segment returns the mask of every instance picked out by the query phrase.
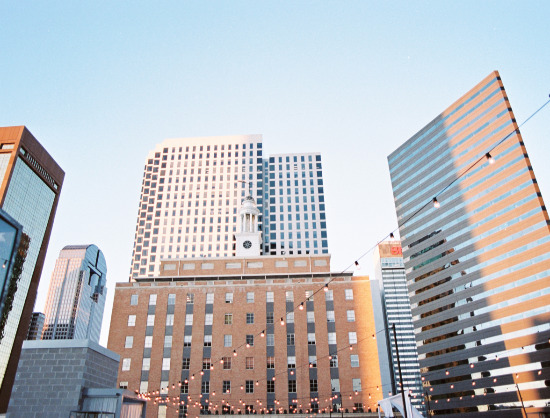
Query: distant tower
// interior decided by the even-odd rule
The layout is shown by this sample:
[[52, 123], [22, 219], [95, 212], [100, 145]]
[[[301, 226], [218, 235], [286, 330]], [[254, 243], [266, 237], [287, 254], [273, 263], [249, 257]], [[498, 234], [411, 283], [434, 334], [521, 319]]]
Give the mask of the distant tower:
[[42, 339], [90, 339], [98, 343], [100, 334], [106, 295], [106, 275], [107, 271], [105, 257], [96, 245], [74, 245], [64, 247], [57, 260], [50, 284], [46, 306], [46, 316]]
[[240, 219], [240, 231], [235, 235], [236, 241], [236, 256], [240, 257], [249, 256], [259, 256], [261, 252], [261, 233], [258, 228], [258, 219], [260, 212], [253, 197], [249, 195], [242, 201], [242, 205], [239, 211]]
[[45, 319], [44, 313], [38, 312], [33, 312], [26, 340], [40, 340], [41, 338], [43, 328]]

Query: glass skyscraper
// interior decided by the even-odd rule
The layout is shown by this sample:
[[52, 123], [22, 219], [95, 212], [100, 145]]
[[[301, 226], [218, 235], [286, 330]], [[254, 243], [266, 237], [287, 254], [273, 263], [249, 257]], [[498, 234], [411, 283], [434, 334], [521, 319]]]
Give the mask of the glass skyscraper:
[[104, 255], [96, 245], [71, 245], [64, 247], [61, 251], [52, 274], [46, 305], [46, 311], [42, 339], [89, 339], [98, 343], [100, 335], [106, 295], [106, 278], [107, 268]]
[[23, 234], [30, 240], [22, 271], [13, 300], [13, 306], [7, 317], [4, 330], [4, 335], [0, 343], [0, 413], [6, 411], [20, 354], [21, 346], [27, 334], [51, 230], [64, 177], [64, 172], [42, 146], [24, 126], [0, 128], [0, 207], [23, 227]]
[[466, 416], [523, 416], [522, 407], [529, 413], [549, 412], [550, 392], [550, 239], [549, 218], [522, 139], [499, 74], [493, 72], [406, 142], [388, 157], [405, 267], [422, 378], [430, 412], [435, 415], [462, 414]]

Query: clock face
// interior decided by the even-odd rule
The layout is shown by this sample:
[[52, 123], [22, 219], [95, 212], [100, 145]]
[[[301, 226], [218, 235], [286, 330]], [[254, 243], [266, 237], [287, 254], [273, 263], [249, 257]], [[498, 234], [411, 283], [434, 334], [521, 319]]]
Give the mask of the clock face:
[[246, 249], [248, 249], [252, 247], [252, 242], [248, 240], [247, 240], [243, 242], [243, 247]]

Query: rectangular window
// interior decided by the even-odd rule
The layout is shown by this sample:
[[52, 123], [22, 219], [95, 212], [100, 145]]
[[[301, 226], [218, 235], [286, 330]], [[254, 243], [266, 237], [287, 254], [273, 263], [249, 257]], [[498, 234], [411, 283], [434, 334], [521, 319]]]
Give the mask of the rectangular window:
[[141, 381], [140, 384], [140, 393], [147, 393], [148, 389], [148, 381]]
[[327, 321], [328, 322], [335, 322], [335, 316], [334, 311], [326, 311]]
[[360, 391], [362, 390], [361, 385], [361, 379], [359, 378], [353, 378], [352, 381], [353, 391]]
[[151, 336], [146, 336], [145, 338], [144, 347], [146, 348], [150, 348], [152, 347], [152, 343], [153, 337]]
[[202, 381], [201, 388], [201, 393], [204, 394], [208, 394], [210, 391], [210, 382], [208, 381]]
[[136, 320], [136, 315], [129, 315], [128, 318], [128, 326], [133, 326], [131, 327], [135, 326]]
[[205, 325], [212, 325], [213, 323], [213, 314], [209, 313], [208, 313], [206, 314], [205, 315]]
[[227, 334], [225, 335], [224, 336], [224, 347], [231, 347], [232, 345], [232, 336], [233, 335]]
[[137, 294], [133, 294], [132, 296], [131, 294], [131, 303], [129, 303], [133, 306], [137, 305], [138, 303], [138, 296]]
[[287, 323], [291, 323], [290, 324], [294, 323], [294, 312], [288, 312], [286, 316], [287, 318]]
[[272, 292], [268, 291], [267, 293], [266, 291], [266, 302], [274, 302], [274, 292]]
[[131, 362], [131, 358], [124, 358], [122, 364], [122, 371], [128, 371], [130, 370]]
[[351, 366], [352, 368], [356, 368], [359, 367], [359, 357], [357, 354], [353, 354], [350, 356]]
[[296, 380], [288, 380], [288, 392], [291, 393], [296, 393]]
[[192, 293], [188, 293], [186, 296], [186, 304], [194, 304], [194, 294]]
[[295, 344], [295, 334], [293, 333], [288, 333], [287, 336], [287, 345], [290, 346], [294, 346]]
[[246, 357], [246, 369], [250, 370], [254, 369], [254, 357]]
[[157, 297], [157, 295], [155, 294], [151, 294], [149, 298], [149, 305], [156, 305]]
[[305, 292], [306, 300], [309, 301], [313, 301], [314, 299], [314, 292], [311, 290], [309, 290]]
[[350, 322], [355, 322], [355, 311], [353, 310], [347, 310], [347, 321]]
[[223, 370], [231, 370], [231, 366], [232, 358], [230, 357], [224, 357], [222, 358], [223, 366]]
[[162, 370], [170, 370], [170, 363], [171, 359], [169, 358], [163, 358], [162, 363]]
[[154, 313], [153, 315], [148, 315], [147, 318], [147, 326], [154, 326], [155, 317]]
[[169, 336], [165, 336], [164, 339], [164, 346], [165, 348], [169, 348], [172, 347], [172, 337], [171, 335]]
[[211, 347], [212, 345], [212, 335], [204, 335], [204, 347]]
[[145, 371], [151, 370], [150, 369], [150, 358], [143, 358], [142, 365], [142, 370]]
[[269, 346], [274, 346], [274, 334], [267, 334], [266, 337], [266, 345]]
[[175, 305], [175, 301], [176, 295], [174, 294], [169, 294], [168, 297], [168, 305]]
[[223, 393], [231, 393], [231, 382], [228, 380], [224, 380], [222, 386]]
[[214, 293], [207, 293], [206, 298], [206, 304], [213, 304], [214, 302]]
[[329, 332], [328, 335], [328, 344], [336, 344], [336, 333], [332, 332]]
[[210, 370], [211, 366], [211, 358], [203, 358], [202, 369], [205, 370]]
[[340, 383], [338, 378], [334, 378], [336, 379], [331, 379], [331, 388], [333, 393], [336, 392], [340, 392]]
[[311, 345], [315, 345], [316, 341], [315, 337], [315, 333], [308, 333], [307, 336], [308, 340], [308, 344]]
[[307, 317], [307, 323], [313, 323], [315, 322], [315, 318], [314, 313], [313, 311], [309, 311], [306, 313]]
[[333, 301], [333, 290], [329, 290], [325, 292], [325, 300], [328, 301]]
[[226, 313], [224, 317], [224, 324], [227, 325], [231, 325], [232, 323], [232, 319], [233, 315], [229, 313]]
[[273, 324], [274, 322], [274, 313], [272, 312], [267, 312], [266, 315], [266, 323], [269, 324]]
[[348, 300], [353, 300], [353, 290], [351, 289], [345, 289], [345, 299]]
[[186, 314], [185, 321], [185, 325], [188, 326], [193, 325], [193, 314]]
[[245, 393], [254, 393], [254, 381], [252, 380], [246, 380], [245, 385]]
[[254, 324], [254, 313], [246, 313], [246, 324]]
[[174, 320], [174, 315], [172, 314], [167, 314], [166, 321], [166, 326], [173, 326]]
[[308, 360], [310, 368], [316, 368], [317, 366], [317, 359], [316, 355], [310, 355], [309, 357], [308, 355]]
[[190, 358], [183, 358], [182, 361], [182, 370], [189, 370], [190, 366]]
[[269, 369], [274, 369], [275, 367], [275, 357], [269, 356], [268, 356], [266, 360], [266, 368]]
[[133, 336], [126, 336], [125, 343], [125, 348], [132, 348], [133, 344]]
[[128, 382], [126, 381], [121, 381], [119, 384], [119, 388], [122, 389], [128, 389]]
[[317, 392], [318, 390], [318, 388], [317, 379], [310, 379], [310, 392]]
[[246, 344], [250, 346], [254, 346], [254, 335], [250, 334], [247, 334], [246, 337]]
[[336, 354], [332, 354], [334, 355], [329, 356], [330, 367], [333, 368], [338, 368], [338, 355]]
[[296, 357], [294, 356], [288, 356], [287, 359], [287, 368], [291, 369], [296, 368]]
[[254, 303], [254, 292], [247, 292], [246, 299], [247, 303]]
[[190, 384], [183, 382], [182, 381], [181, 386], [180, 393], [184, 394], [188, 394], [189, 393], [189, 389], [188, 385]]
[[184, 338], [184, 347], [190, 347], [192, 342], [192, 336], [190, 335], [185, 335]]
[[293, 292], [294, 291], [286, 291], [285, 294], [286, 302], [292, 302], [294, 301]]
[[348, 333], [349, 339], [349, 344], [356, 344], [357, 342], [357, 337], [356, 332], [350, 332]]
[[233, 303], [233, 293], [225, 293], [225, 303], [229, 303], [227, 304]]
[[267, 383], [267, 393], [274, 393], [275, 391], [275, 382], [271, 380], [268, 380]]

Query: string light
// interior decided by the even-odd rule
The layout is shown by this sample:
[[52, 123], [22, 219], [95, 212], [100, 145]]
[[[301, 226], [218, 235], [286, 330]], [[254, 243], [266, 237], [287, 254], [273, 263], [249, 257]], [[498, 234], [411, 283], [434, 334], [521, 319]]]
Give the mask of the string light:
[[434, 197], [432, 201], [433, 203], [434, 208], [438, 208], [440, 207], [440, 203], [438, 201], [436, 197]]
[[280, 320], [281, 326], [284, 326], [285, 324], [284, 319], [282, 316]]
[[299, 308], [301, 310], [305, 309], [304, 308], [304, 302], [301, 302]]
[[329, 288], [328, 290], [328, 284], [327, 282], [324, 286], [324, 292], [328, 292]]
[[488, 151], [485, 155], [485, 156], [490, 165], [494, 164], [495, 160], [494, 159]]

